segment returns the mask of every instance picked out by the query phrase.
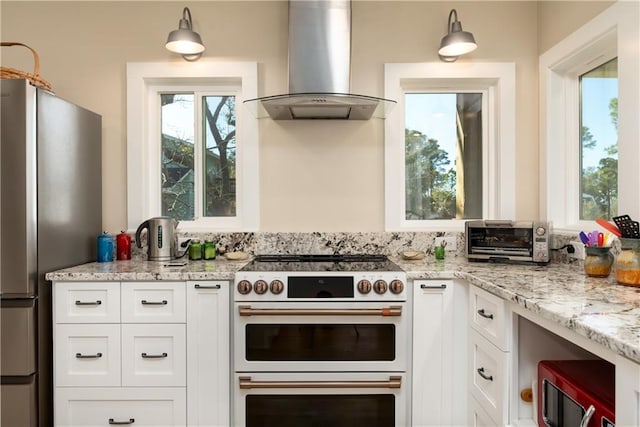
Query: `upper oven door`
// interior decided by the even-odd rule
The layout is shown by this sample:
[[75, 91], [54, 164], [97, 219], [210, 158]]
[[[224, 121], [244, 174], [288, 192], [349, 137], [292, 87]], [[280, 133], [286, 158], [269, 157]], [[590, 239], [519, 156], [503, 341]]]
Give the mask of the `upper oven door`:
[[407, 394], [408, 386], [405, 375], [401, 373], [361, 373], [264, 373], [236, 374], [234, 380], [234, 425], [248, 427], [291, 427], [314, 426], [349, 427], [357, 426], [376, 427], [393, 427], [408, 426], [409, 400]]
[[234, 303], [235, 366], [235, 372], [278, 371], [405, 371], [407, 364], [408, 319], [404, 303], [353, 303], [325, 302], [303, 303], [272, 302], [268, 303]]

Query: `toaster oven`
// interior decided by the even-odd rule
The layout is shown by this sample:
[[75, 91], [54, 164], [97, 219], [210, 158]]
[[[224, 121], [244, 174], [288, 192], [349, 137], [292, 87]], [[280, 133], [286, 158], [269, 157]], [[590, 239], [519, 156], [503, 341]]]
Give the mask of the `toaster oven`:
[[538, 426], [543, 427], [615, 427], [615, 366], [603, 360], [563, 360], [557, 361], [545, 360], [538, 363], [538, 371], [537, 410]]
[[550, 250], [551, 228], [550, 223], [539, 221], [478, 220], [465, 222], [465, 230], [467, 257], [470, 261], [503, 261], [530, 262], [545, 264], [550, 261]]

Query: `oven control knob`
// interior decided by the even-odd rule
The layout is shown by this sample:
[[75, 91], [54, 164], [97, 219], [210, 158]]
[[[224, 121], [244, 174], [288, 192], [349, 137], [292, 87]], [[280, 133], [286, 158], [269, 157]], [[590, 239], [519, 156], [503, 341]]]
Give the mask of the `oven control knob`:
[[270, 284], [270, 289], [271, 293], [275, 294], [279, 294], [283, 291], [284, 287], [284, 283], [280, 280], [272, 280]]
[[244, 295], [250, 293], [252, 289], [252, 283], [247, 280], [241, 280], [237, 285], [237, 289], [240, 294]]
[[267, 282], [264, 280], [257, 280], [253, 285], [255, 293], [262, 295], [262, 294], [266, 293], [269, 287], [268, 286]]
[[544, 236], [546, 232], [546, 229], [543, 227], [537, 227], [535, 233], [539, 236]]
[[358, 291], [362, 294], [368, 294], [371, 290], [372, 286], [370, 281], [365, 279], [358, 281], [357, 287]]
[[373, 285], [373, 287], [374, 291], [378, 294], [384, 294], [387, 290], [388, 286], [386, 281], [382, 280], [376, 280]]
[[401, 294], [404, 289], [404, 285], [402, 281], [398, 279], [395, 279], [390, 282], [389, 286], [389, 290], [394, 294]]

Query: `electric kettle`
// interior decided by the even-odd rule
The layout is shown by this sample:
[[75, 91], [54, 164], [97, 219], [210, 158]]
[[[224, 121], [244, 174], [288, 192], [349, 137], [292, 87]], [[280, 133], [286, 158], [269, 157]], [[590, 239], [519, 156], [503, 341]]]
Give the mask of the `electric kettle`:
[[141, 238], [141, 234], [144, 229], [147, 229], [148, 257], [148, 261], [168, 261], [175, 257], [175, 240], [174, 235], [178, 222], [169, 217], [164, 216], [151, 218], [141, 223], [137, 229], [135, 236], [136, 244], [138, 248], [142, 248]]

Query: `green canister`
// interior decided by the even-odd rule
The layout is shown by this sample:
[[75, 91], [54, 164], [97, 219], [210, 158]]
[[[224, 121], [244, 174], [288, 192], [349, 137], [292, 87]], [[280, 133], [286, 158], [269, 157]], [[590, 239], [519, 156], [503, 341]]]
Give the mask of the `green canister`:
[[211, 260], [216, 258], [216, 248], [215, 244], [211, 241], [205, 240], [203, 247], [203, 258], [206, 260]]
[[194, 239], [190, 242], [189, 251], [189, 259], [192, 260], [198, 260], [202, 259], [202, 245], [198, 239]]

